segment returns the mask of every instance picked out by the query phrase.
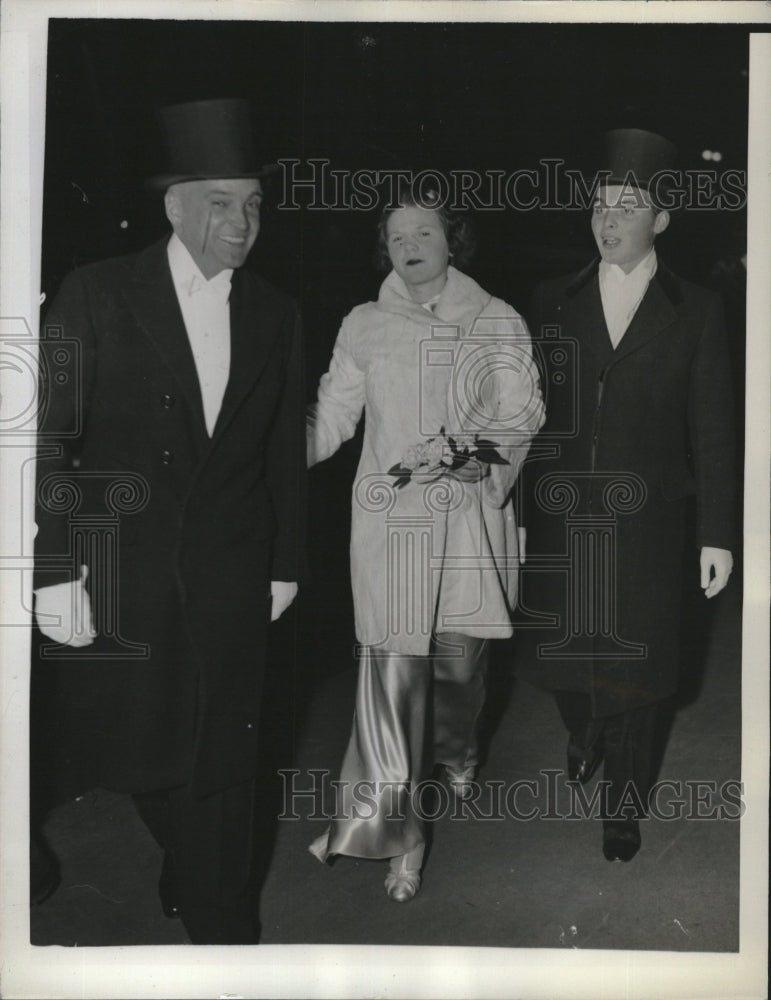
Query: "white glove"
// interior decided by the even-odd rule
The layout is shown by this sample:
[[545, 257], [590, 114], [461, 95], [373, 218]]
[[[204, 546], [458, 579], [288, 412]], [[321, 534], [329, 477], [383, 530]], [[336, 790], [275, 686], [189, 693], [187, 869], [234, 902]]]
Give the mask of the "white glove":
[[272, 581], [271, 586], [272, 605], [271, 608], [271, 621], [276, 621], [292, 603], [296, 596], [298, 591], [298, 586], [296, 582]]
[[55, 642], [77, 648], [92, 644], [96, 634], [93, 624], [89, 595], [84, 585], [88, 575], [88, 568], [84, 565], [79, 579], [69, 582], [43, 587], [35, 591], [35, 619], [42, 634]]
[[705, 595], [708, 599], [717, 595], [727, 584], [733, 568], [733, 562], [732, 553], [725, 549], [705, 546], [701, 548], [700, 557], [701, 586], [704, 590]]

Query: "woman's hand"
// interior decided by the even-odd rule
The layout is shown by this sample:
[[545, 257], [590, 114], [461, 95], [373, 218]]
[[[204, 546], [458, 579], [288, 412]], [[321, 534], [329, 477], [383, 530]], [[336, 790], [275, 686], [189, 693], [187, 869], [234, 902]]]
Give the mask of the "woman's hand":
[[419, 485], [425, 485], [433, 482], [439, 479], [450, 471], [448, 467], [439, 465], [424, 472], [412, 471], [410, 477], [410, 481]]
[[462, 465], [455, 468], [445, 465], [439, 465], [423, 472], [413, 470], [410, 477], [411, 481], [419, 485], [424, 485], [434, 482], [443, 477], [451, 478], [464, 483], [475, 483], [488, 476], [490, 472], [490, 464], [471, 458]]
[[462, 482], [469, 483], [477, 482], [489, 476], [490, 472], [490, 465], [485, 462], [472, 458], [459, 467], [447, 470], [447, 475]]

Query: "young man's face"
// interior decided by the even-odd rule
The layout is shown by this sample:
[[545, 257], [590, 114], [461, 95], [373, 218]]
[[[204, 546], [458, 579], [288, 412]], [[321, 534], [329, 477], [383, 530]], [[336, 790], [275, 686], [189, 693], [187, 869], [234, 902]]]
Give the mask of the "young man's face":
[[621, 185], [609, 185], [599, 189], [594, 205], [591, 224], [594, 237], [603, 260], [610, 264], [616, 264], [628, 273], [647, 255], [653, 245], [656, 235], [664, 231], [669, 223], [669, 214], [665, 211], [655, 212], [647, 192]]
[[165, 201], [167, 215], [175, 231], [207, 280], [226, 268], [237, 268], [243, 265], [259, 233], [262, 188], [258, 179], [241, 179], [192, 181], [173, 185], [167, 192]]

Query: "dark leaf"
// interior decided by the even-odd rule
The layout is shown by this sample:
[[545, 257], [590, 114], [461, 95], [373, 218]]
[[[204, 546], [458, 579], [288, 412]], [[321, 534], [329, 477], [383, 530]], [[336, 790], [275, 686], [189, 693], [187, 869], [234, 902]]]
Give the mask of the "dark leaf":
[[474, 456], [478, 461], [498, 465], [509, 464], [508, 460], [502, 457], [498, 452], [493, 449], [480, 449]]

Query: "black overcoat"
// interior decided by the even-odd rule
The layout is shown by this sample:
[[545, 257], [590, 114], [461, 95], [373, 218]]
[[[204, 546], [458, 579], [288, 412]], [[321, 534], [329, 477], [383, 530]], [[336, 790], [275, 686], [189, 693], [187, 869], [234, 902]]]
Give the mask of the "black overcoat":
[[[521, 479], [528, 554], [522, 589], [523, 624], [541, 627], [524, 630], [521, 673], [543, 687], [589, 692], [595, 715], [613, 714], [668, 696], [677, 690], [683, 555], [698, 568], [700, 546], [735, 548], [735, 488], [732, 386], [719, 297], [675, 276], [661, 263], [623, 338], [614, 350], [605, 324], [596, 262], [576, 275], [543, 283], [536, 290], [528, 320], [542, 365], [547, 417]], [[696, 496], [697, 549], [684, 554], [686, 502]]]
[[141, 253], [86, 266], [67, 277], [46, 318], [41, 341], [42, 372], [37, 494], [36, 587], [71, 579], [85, 563], [99, 638], [85, 650], [44, 645], [37, 667], [55, 688], [56, 724], [81, 747], [81, 782], [134, 792], [192, 782], [199, 795], [207, 795], [254, 776], [271, 580], [299, 581], [304, 576], [305, 490], [304, 398], [301, 335], [297, 306], [287, 297], [245, 268], [234, 271], [230, 295], [231, 373], [212, 438], [206, 431], [197, 372], [170, 273], [165, 239]]

